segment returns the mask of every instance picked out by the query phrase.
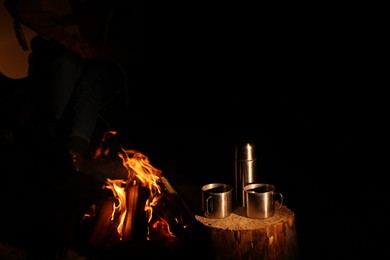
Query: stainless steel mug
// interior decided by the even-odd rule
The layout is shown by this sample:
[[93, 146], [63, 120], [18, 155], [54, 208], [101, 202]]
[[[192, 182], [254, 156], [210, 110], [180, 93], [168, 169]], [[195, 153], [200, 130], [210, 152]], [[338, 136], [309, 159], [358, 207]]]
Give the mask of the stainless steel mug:
[[246, 198], [246, 213], [247, 217], [256, 219], [272, 217], [275, 213], [275, 199], [276, 195], [280, 195], [280, 204], [283, 205], [283, 197], [282, 193], [275, 192], [275, 188], [272, 184], [254, 183], [245, 186], [244, 190]]
[[251, 143], [241, 143], [243, 144], [236, 145], [235, 152], [235, 202], [237, 206], [246, 207], [244, 187], [250, 183], [254, 183], [258, 181], [257, 164], [255, 144]]
[[209, 218], [223, 218], [227, 217], [231, 214], [232, 210], [232, 194], [233, 188], [231, 185], [222, 183], [213, 183], [202, 186], [202, 210], [205, 216]]

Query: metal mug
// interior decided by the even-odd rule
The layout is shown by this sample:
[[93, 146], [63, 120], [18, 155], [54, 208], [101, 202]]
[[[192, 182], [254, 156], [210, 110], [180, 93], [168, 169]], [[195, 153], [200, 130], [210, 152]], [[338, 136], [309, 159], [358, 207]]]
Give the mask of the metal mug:
[[202, 186], [202, 210], [205, 217], [212, 218], [223, 218], [227, 217], [231, 214], [232, 210], [232, 194], [233, 188], [231, 185], [222, 183], [213, 183]]
[[272, 184], [256, 183], [252, 183], [244, 187], [244, 190], [246, 198], [246, 213], [247, 217], [256, 219], [260, 219], [272, 217], [275, 213], [275, 196], [278, 195], [280, 196], [280, 204], [283, 205], [283, 195], [279, 192], [275, 192], [275, 188]]

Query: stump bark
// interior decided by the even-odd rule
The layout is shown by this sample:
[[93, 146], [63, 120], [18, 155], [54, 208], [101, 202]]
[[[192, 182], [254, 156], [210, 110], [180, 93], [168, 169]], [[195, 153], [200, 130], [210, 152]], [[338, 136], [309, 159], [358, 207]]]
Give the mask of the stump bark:
[[206, 228], [211, 249], [211, 257], [214, 259], [270, 259], [293, 260], [300, 259], [295, 223], [295, 216], [293, 212], [285, 206], [280, 204], [276, 200], [275, 211], [275, 215], [266, 219], [252, 219], [247, 217], [244, 206], [236, 208], [230, 216], [222, 219], [213, 219], [202, 216], [196, 215], [196, 220], [203, 224]]

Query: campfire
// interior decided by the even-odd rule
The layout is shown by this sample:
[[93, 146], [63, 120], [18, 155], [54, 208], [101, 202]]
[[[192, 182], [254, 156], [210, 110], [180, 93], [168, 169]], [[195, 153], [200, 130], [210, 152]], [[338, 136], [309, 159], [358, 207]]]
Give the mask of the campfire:
[[[92, 204], [89, 210], [82, 217], [81, 224], [89, 227], [87, 238], [88, 245], [94, 248], [107, 250], [130, 241], [152, 241], [161, 244], [171, 252], [174, 252], [177, 245], [188, 234], [188, 230], [193, 222], [194, 218], [166, 177], [162, 176], [162, 171], [152, 166], [147, 156], [135, 150], [127, 150], [121, 147], [116, 154], [121, 160], [123, 166], [126, 170], [127, 176], [123, 179], [113, 179], [107, 178], [101, 190], [109, 191], [110, 195], [98, 203]], [[100, 144], [94, 155], [93, 159], [105, 158], [112, 154], [112, 147], [107, 144], [109, 139], [116, 135], [116, 131], [110, 131], [105, 133]]]

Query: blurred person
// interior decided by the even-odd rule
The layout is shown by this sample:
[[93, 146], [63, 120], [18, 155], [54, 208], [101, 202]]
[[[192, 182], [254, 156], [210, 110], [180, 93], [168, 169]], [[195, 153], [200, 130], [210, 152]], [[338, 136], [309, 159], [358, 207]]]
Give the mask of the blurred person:
[[[70, 122], [65, 126], [67, 139], [66, 152], [75, 171], [80, 171], [87, 151], [91, 143], [91, 138], [97, 123], [100, 106], [104, 101], [104, 97], [110, 96], [125, 82], [127, 77], [133, 77], [140, 72], [142, 62], [140, 58], [143, 52], [143, 3], [135, 0], [15, 0], [17, 12], [21, 23], [36, 32], [40, 36], [32, 42], [38, 51], [31, 53], [29, 75], [38, 75], [42, 81], [42, 74], [47, 80], [49, 94], [48, 98], [50, 107], [48, 118], [58, 125], [64, 122]], [[43, 56], [45, 65], [34, 67], [39, 61]], [[37, 52], [42, 54], [34, 56]], [[39, 71], [44, 67], [43, 72]]]

